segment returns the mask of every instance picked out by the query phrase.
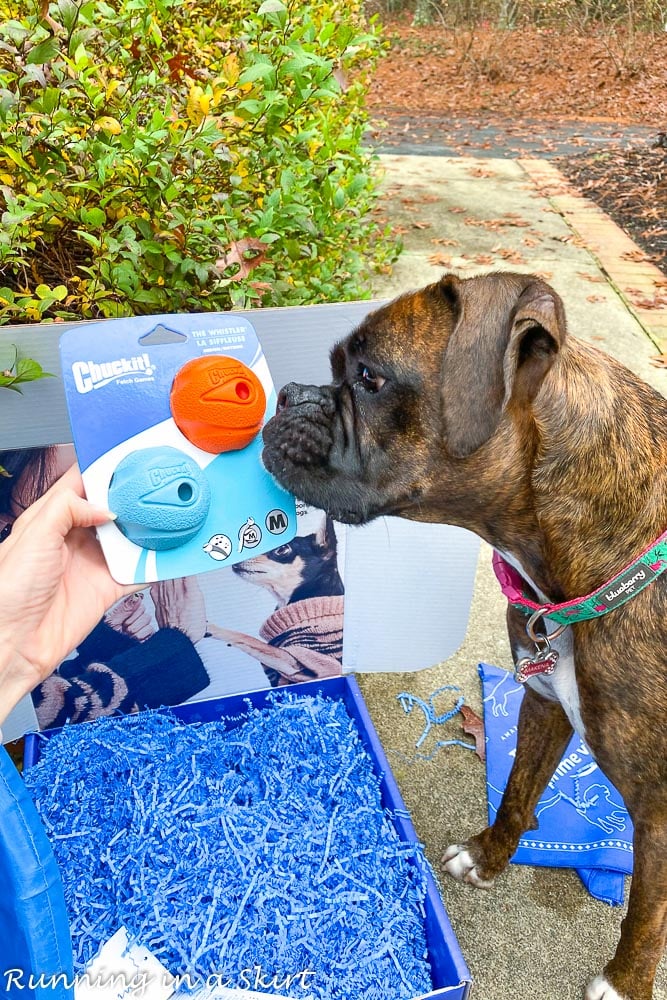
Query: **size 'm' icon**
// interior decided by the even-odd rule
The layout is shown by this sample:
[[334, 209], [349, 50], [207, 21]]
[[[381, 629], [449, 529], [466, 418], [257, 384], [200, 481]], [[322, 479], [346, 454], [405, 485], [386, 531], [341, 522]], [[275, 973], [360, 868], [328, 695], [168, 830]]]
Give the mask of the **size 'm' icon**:
[[276, 535], [284, 533], [288, 526], [288, 516], [282, 509], [274, 509], [267, 514], [265, 521], [266, 528], [271, 534]]

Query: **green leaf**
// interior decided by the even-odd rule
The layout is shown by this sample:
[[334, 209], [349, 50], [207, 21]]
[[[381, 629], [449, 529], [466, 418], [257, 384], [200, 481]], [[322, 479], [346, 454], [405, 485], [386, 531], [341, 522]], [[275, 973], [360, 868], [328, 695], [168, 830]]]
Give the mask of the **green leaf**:
[[20, 22], [14, 19], [10, 19], [0, 25], [0, 36], [4, 37], [9, 39], [17, 45], [21, 45], [29, 32], [27, 27]]
[[236, 108], [245, 110], [252, 115], [257, 115], [263, 111], [265, 106], [265, 102], [254, 99], [248, 99], [240, 102]]
[[50, 115], [58, 105], [60, 97], [60, 92], [58, 88], [52, 87], [47, 87], [44, 92], [42, 97], [41, 106], [45, 114]]
[[242, 84], [252, 82], [258, 79], [267, 80], [273, 80], [276, 70], [271, 62], [259, 62], [248, 67], [240, 74], [238, 83]]
[[140, 289], [133, 294], [133, 299], [138, 302], [145, 304], [152, 305], [158, 304], [160, 300], [160, 296], [159, 292], [148, 289]]
[[345, 191], [340, 186], [334, 191], [333, 198], [333, 204], [336, 209], [341, 209], [345, 206], [346, 198]]
[[53, 61], [60, 51], [59, 42], [56, 36], [50, 36], [42, 42], [30, 49], [26, 58], [26, 64], [31, 65], [41, 65]]
[[9, 146], [0, 147], [0, 152], [1, 152], [10, 159], [18, 166], [27, 171], [31, 171], [31, 167], [26, 161], [18, 150]]
[[16, 94], [10, 90], [2, 88], [0, 90], [0, 118], [4, 121], [6, 121], [10, 111], [18, 102], [18, 98]]
[[79, 12], [79, 6], [72, 0], [58, 0], [58, 13], [66, 30], [70, 33], [76, 23]]
[[84, 230], [78, 229], [75, 231], [79, 237], [95, 249], [99, 249], [101, 245], [101, 241], [96, 237], [88, 233]]
[[140, 217], [135, 220], [136, 226], [142, 238], [146, 240], [150, 240], [154, 234], [153, 226], [151, 224], [149, 220]]
[[57, 377], [53, 374], [44, 370], [40, 363], [32, 359], [25, 358], [18, 361], [17, 366], [17, 380], [23, 382], [36, 381], [44, 378]]
[[[73, 58], [75, 64], [75, 68], [79, 71], [83, 69], [89, 65], [90, 61], [89, 57], [84, 44], [82, 42], [77, 45]], [[72, 42], [75, 41], [73, 37]]]
[[37, 362], [31, 359], [25, 358], [20, 358], [16, 364], [16, 375], [17, 381], [24, 382], [33, 381], [41, 377], [43, 371], [41, 365]]
[[287, 9], [282, 0], [263, 0], [263, 1], [258, 10], [258, 15], [263, 15], [269, 13], [276, 13], [285, 12]]
[[106, 214], [101, 208], [95, 207], [89, 208], [83, 207], [80, 211], [80, 218], [83, 223], [94, 228], [101, 228], [106, 222]]
[[15, 379], [11, 379], [5, 376], [0, 374], [0, 388], [5, 388], [10, 389], [17, 392], [21, 395], [21, 390], [15, 383]]

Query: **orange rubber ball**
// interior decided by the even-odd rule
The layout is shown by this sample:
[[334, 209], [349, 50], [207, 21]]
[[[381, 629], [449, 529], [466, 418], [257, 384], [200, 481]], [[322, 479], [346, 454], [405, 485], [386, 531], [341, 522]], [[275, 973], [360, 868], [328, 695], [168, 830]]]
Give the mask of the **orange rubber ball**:
[[261, 428], [266, 408], [266, 395], [261, 382], [252, 370], [237, 359], [223, 355], [209, 355], [192, 359], [182, 366], [174, 378], [170, 398], [171, 413], [178, 428], [193, 445], [209, 453], [217, 453], [245, 448], [255, 437]]

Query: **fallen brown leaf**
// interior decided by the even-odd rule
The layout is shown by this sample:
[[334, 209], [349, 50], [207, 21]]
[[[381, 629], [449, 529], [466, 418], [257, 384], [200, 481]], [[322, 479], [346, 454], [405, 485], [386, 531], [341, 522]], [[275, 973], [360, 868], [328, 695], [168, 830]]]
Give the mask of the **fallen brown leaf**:
[[590, 274], [585, 272], [576, 272], [577, 276], [583, 279], [592, 283], [604, 283], [606, 279], [601, 275]]
[[[223, 272], [234, 265], [238, 265], [238, 270], [229, 278], [233, 281], [241, 281], [248, 277], [252, 270], [266, 259], [266, 252], [268, 245], [257, 239], [251, 238], [246, 238], [231, 243], [229, 250], [216, 261], [216, 266], [219, 271]], [[248, 258], [247, 254], [253, 255]]]
[[661, 309], [667, 306], [667, 299], [664, 295], [656, 294], [652, 298], [644, 297], [633, 297], [632, 302], [636, 307], [644, 309]]
[[636, 249], [638, 250], [627, 251], [620, 254], [621, 258], [625, 260], [637, 262], [642, 262], [647, 260], [647, 256], [642, 250]]
[[520, 265], [526, 264], [526, 260], [518, 251], [509, 249], [498, 250], [498, 255], [509, 263]]
[[468, 735], [472, 736], [475, 742], [475, 752], [481, 761], [485, 763], [485, 733], [483, 720], [470, 708], [467, 705], [463, 704], [460, 709], [463, 731]]

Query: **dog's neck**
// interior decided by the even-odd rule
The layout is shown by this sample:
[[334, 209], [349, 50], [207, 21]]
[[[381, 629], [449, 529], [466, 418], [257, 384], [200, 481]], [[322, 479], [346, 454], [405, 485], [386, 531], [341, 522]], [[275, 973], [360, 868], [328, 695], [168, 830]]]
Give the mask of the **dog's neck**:
[[[529, 578], [555, 602], [589, 592], [616, 572], [667, 528], [667, 422], [651, 421], [648, 415], [660, 406], [667, 416], [667, 400], [637, 379], [633, 394], [620, 394], [615, 363], [599, 366], [597, 350], [573, 340], [534, 403], [532, 426], [523, 428], [523, 449], [532, 448], [534, 457], [530, 467], [530, 481], [522, 487], [534, 515], [533, 525], [499, 517], [500, 529], [493, 546], [512, 555]], [[596, 388], [591, 407], [591, 380]], [[622, 371], [627, 385], [628, 372]], [[502, 531], [506, 522], [510, 531]]]

